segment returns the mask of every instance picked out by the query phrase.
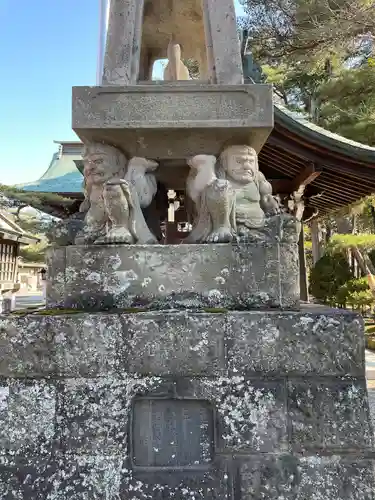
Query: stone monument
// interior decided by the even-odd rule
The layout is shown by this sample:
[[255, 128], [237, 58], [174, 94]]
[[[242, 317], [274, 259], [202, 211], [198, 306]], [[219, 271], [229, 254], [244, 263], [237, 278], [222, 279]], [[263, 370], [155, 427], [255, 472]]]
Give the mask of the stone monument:
[[[0, 317], [0, 498], [54, 500], [373, 500], [373, 440], [365, 381], [363, 322], [355, 313], [299, 304], [298, 252], [299, 222], [279, 207], [269, 183], [259, 170], [257, 156], [273, 125], [272, 87], [266, 85], [244, 84], [233, 0], [111, 0], [103, 86], [73, 88], [73, 128], [85, 144], [84, 164], [85, 194], [79, 226], [70, 245], [53, 247], [48, 256], [47, 310], [36, 314], [9, 315]], [[184, 189], [191, 230], [181, 245], [162, 245], [154, 209], [161, 187]], [[151, 82], [152, 63], [168, 54], [169, 60], [164, 82]], [[196, 59], [201, 79], [188, 80], [184, 58]]]

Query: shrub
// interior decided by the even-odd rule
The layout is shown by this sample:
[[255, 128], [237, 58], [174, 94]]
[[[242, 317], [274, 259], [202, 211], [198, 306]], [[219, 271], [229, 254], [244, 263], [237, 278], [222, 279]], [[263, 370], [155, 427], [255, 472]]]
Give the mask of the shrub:
[[336, 295], [339, 289], [347, 282], [353, 278], [348, 262], [344, 255], [338, 251], [334, 253], [326, 253], [315, 265], [311, 270], [309, 282], [309, 292], [319, 301], [325, 304], [332, 305], [338, 304]]

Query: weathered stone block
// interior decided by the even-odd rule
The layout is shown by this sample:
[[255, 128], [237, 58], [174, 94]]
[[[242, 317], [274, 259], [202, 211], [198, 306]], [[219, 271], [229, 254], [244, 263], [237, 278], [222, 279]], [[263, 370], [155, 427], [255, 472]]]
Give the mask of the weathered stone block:
[[64, 382], [59, 388], [57, 413], [59, 425], [60, 448], [64, 454], [89, 454], [97, 453], [109, 455], [115, 451], [121, 455], [126, 444], [128, 413], [127, 405], [129, 402], [123, 397], [126, 392], [126, 384], [113, 380], [109, 381], [95, 380], [78, 380]]
[[343, 459], [337, 456], [328, 457], [318, 456], [305, 457], [299, 459], [291, 455], [286, 454], [277, 456], [263, 456], [255, 457], [241, 465], [239, 475], [241, 496], [241, 500], [280, 500], [281, 498], [295, 500], [375, 500], [373, 468], [371, 460], [357, 460]]
[[288, 386], [289, 392], [288, 396], [290, 417], [292, 429], [291, 433], [292, 447], [298, 449], [315, 449], [326, 448], [355, 449], [361, 450], [373, 447], [373, 431], [371, 427], [365, 380], [347, 381], [336, 381], [332, 383], [320, 383], [313, 381], [307, 382], [289, 382]]
[[259, 151], [273, 127], [272, 85], [215, 85], [196, 82], [192, 85], [186, 82], [170, 83], [129, 86], [90, 87], [73, 87], [73, 128], [82, 140], [104, 142], [116, 144], [131, 156], [150, 157], [156, 159], [181, 159], [200, 154], [208, 154], [219, 155], [226, 143], [232, 141], [249, 144]]
[[120, 362], [119, 351], [122, 344], [121, 339], [122, 322], [120, 316], [104, 314], [99, 317], [95, 315], [78, 314], [65, 317], [53, 316], [49, 317], [50, 329], [54, 331], [54, 338], [53, 347], [55, 366], [55, 372], [57, 376], [74, 377], [92, 377], [118, 373], [124, 369]]
[[299, 479], [298, 468], [298, 458], [286, 454], [277, 456], [267, 455], [254, 456], [249, 460], [245, 461], [239, 465], [238, 483], [239, 497], [243, 500], [279, 500], [283, 498], [290, 500], [295, 500], [295, 495]]
[[52, 250], [46, 252], [45, 256], [47, 269], [48, 269], [48, 279], [46, 283], [46, 297], [48, 297], [47, 301], [50, 307], [55, 307], [61, 300], [61, 296], [64, 294], [65, 288], [66, 253], [64, 247], [57, 247]]
[[52, 450], [55, 428], [56, 391], [54, 385], [41, 381], [33, 381], [25, 382], [11, 379], [8, 383], [2, 383], [0, 387], [0, 454], [16, 455], [21, 457], [28, 456], [45, 456], [50, 454]]
[[[41, 377], [50, 375], [55, 372], [54, 345], [54, 339], [56, 334], [57, 322], [52, 321], [48, 318], [40, 316], [34, 318], [28, 315], [23, 317], [9, 316], [4, 316], [0, 317], [0, 375], [3, 377], [34, 377], [32, 376]], [[63, 324], [67, 323], [65, 318]]]
[[178, 312], [169, 314], [160, 312], [129, 315], [124, 319], [123, 342], [125, 364], [127, 365], [130, 372], [142, 374], [167, 375], [181, 375], [188, 376], [223, 374], [226, 370], [225, 347], [226, 316], [222, 314], [190, 314]]
[[[47, 306], [91, 310], [122, 309], [137, 307], [152, 309], [164, 309], [185, 308], [194, 309], [211, 308], [248, 309], [266, 307], [297, 308], [299, 303], [298, 267], [296, 227], [288, 217], [277, 216], [270, 219], [264, 231], [254, 233], [251, 241], [235, 244], [201, 245], [150, 245], [70, 246], [51, 250], [49, 259], [50, 267], [54, 268], [54, 252], [59, 252], [56, 257], [58, 261], [57, 266], [61, 267], [61, 251], [65, 252], [66, 269], [63, 274], [53, 269], [49, 273], [49, 290], [53, 290], [53, 295], [47, 295]], [[284, 266], [288, 271], [281, 271]]]
[[61, 316], [57, 315], [45, 316], [7, 316], [0, 320], [0, 376], [34, 376], [38, 377], [57, 376], [93, 376], [118, 373], [121, 359], [119, 355], [119, 349], [121, 345], [121, 334], [122, 324], [119, 315], [99, 315], [101, 316], [79, 314], [69, 315]]
[[218, 459], [216, 463], [205, 471], [195, 470], [182, 470], [176, 469], [172, 474], [170, 470], [160, 470], [156, 471], [151, 469], [146, 472], [135, 471], [127, 477], [124, 477], [121, 491], [123, 498], [159, 500], [169, 499], [184, 500], [198, 499], [211, 500], [233, 499], [233, 479], [231, 474], [226, 465], [225, 460]]
[[276, 382], [250, 381], [238, 376], [229, 378], [225, 381], [221, 382], [220, 395], [215, 402], [219, 418], [218, 439], [218, 450], [225, 452], [237, 452], [258, 453], [279, 451], [287, 448], [287, 418], [286, 397], [283, 382]]
[[121, 484], [121, 480], [125, 470], [123, 457], [98, 454], [93, 455], [76, 455], [56, 461], [51, 461], [46, 471], [46, 477], [44, 482], [46, 495], [42, 497], [34, 497], [39, 500], [118, 500], [119, 496]]
[[374, 500], [375, 496], [375, 488], [373, 462], [370, 460], [357, 460], [349, 458], [341, 458], [337, 456], [325, 457], [319, 457], [313, 456], [300, 459], [299, 469], [300, 473], [300, 480], [296, 496], [296, 500], [360, 500]]
[[254, 374], [281, 374], [289, 376], [293, 374], [340, 375], [364, 376], [364, 344], [363, 321], [360, 316], [346, 311], [329, 309], [317, 306], [302, 306], [301, 312], [255, 312], [234, 312], [227, 315], [228, 368], [231, 374], [247, 373]]
[[121, 379], [107, 377], [102, 379], [71, 379], [59, 384], [57, 399], [58, 403], [57, 408], [58, 428], [57, 437], [60, 441], [60, 449], [64, 455], [77, 454], [81, 455], [86, 454], [91, 455], [96, 454], [126, 456], [128, 452], [129, 417], [133, 400], [136, 395], [141, 395], [147, 390], [151, 390], [158, 379], [134, 379], [126, 376]]
[[35, 500], [45, 500], [48, 498], [52, 500], [53, 496], [48, 496], [53, 474], [48, 458], [35, 456], [31, 458], [27, 458], [20, 456], [6, 456], [0, 455], [0, 498], [6, 500], [22, 500], [26, 499]]
[[20, 317], [11, 315], [0, 317], [0, 376], [74, 377], [121, 376], [124, 372], [130, 373], [177, 376], [203, 376], [232, 375], [263, 376], [322, 375], [364, 377], [364, 346], [363, 321], [357, 314], [318, 307], [303, 307], [301, 311], [254, 311], [205, 313], [195, 312], [169, 311], [161, 312], [64, 314], [48, 316], [36, 315]]

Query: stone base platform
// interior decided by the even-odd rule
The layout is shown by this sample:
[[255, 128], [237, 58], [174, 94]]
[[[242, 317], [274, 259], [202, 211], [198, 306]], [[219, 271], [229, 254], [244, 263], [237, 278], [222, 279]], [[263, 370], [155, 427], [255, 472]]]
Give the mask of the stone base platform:
[[374, 454], [364, 370], [364, 341], [362, 319], [351, 313], [304, 307], [300, 312], [261, 311], [217, 313], [169, 312], [165, 311], [130, 314], [115, 313], [9, 316], [0, 317], [0, 499], [83, 500], [173, 499], [182, 500], [375, 500], [372, 463]]
[[298, 308], [300, 295], [298, 278], [299, 268], [296, 224], [289, 216], [277, 216], [270, 219], [266, 228], [261, 232], [254, 231], [250, 242], [237, 244], [199, 245], [145, 245], [71, 246], [54, 248], [47, 255], [48, 274], [47, 307], [76, 308], [85, 310], [122, 309], [135, 307], [150, 309], [182, 309], [223, 308], [239, 310], [263, 307], [275, 307], [289, 309]]
[[258, 153], [273, 128], [272, 85], [217, 85], [195, 82], [152, 83], [129, 86], [73, 87], [73, 129], [83, 141], [95, 141], [108, 143], [119, 147], [130, 156], [150, 157], [159, 161], [167, 160], [184, 159], [199, 154], [219, 155], [227, 143], [250, 144]]

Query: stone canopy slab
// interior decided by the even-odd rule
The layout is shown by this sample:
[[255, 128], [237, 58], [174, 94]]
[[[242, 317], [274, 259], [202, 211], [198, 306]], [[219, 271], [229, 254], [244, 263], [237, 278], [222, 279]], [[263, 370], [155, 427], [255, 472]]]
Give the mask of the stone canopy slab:
[[73, 129], [83, 141], [92, 141], [105, 142], [119, 147], [130, 156], [151, 157], [155, 159], [179, 159], [199, 154], [207, 154], [218, 155], [227, 144], [248, 144], [258, 152], [266, 140], [273, 127], [272, 85], [212, 85], [192, 81], [157, 84], [150, 82], [133, 86], [73, 87]]

